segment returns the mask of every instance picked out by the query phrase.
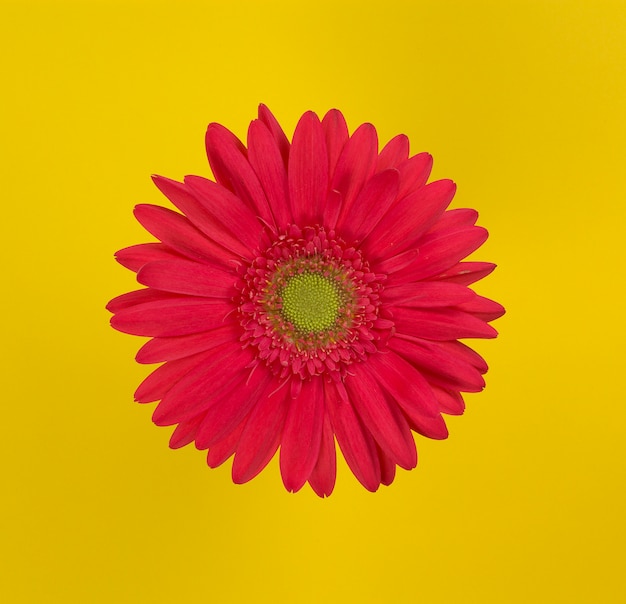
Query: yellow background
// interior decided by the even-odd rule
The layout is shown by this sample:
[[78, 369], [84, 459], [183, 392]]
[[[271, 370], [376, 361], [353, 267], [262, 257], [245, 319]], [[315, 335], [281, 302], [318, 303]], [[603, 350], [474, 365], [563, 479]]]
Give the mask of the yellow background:
[[[418, 602], [431, 603], [626, 602], [624, 577], [626, 412], [623, 386], [626, 91], [626, 4], [620, 1], [546, 1], [280, 2], [51, 2], [0, 2], [2, 237], [2, 436], [0, 601], [8, 602]], [[362, 489], [341, 462], [336, 490], [329, 500], [320, 500], [307, 488], [293, 496], [283, 490], [276, 462], [248, 486], [231, 485], [229, 464], [211, 471], [194, 447], [172, 452], [167, 446], [170, 430], [151, 425], [152, 407], [133, 404], [132, 392], [148, 370], [132, 360], [142, 340], [109, 329], [105, 301], [134, 287], [133, 275], [112, 261], [115, 249], [150, 239], [131, 216], [133, 204], [164, 202], [148, 175], [209, 174], [202, 143], [207, 122], [219, 121], [243, 137], [260, 101], [269, 105], [289, 134], [303, 111], [340, 107], [352, 129], [366, 120], [376, 124], [382, 142], [402, 131], [410, 137], [413, 152], [428, 150], [435, 156], [434, 178], [451, 177], [459, 184], [455, 205], [477, 207], [492, 237], [474, 258], [497, 262], [500, 268], [477, 289], [505, 304], [509, 313], [497, 323], [501, 338], [476, 345], [491, 363], [485, 392], [467, 397], [467, 414], [449, 420], [451, 438], [441, 443], [418, 438], [419, 467], [373, 495]]]

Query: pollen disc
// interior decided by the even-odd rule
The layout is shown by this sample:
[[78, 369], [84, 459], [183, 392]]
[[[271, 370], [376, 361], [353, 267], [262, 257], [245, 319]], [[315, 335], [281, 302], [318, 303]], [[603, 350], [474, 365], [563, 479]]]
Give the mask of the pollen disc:
[[281, 291], [283, 316], [299, 330], [306, 332], [320, 332], [334, 325], [338, 316], [342, 301], [342, 296], [336, 283], [320, 274], [306, 273], [292, 276]]

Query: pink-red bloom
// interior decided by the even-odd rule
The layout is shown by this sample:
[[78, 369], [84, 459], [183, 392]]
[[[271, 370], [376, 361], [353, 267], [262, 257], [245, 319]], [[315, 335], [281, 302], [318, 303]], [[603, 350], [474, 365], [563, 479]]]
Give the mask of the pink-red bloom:
[[468, 286], [493, 271], [495, 264], [462, 261], [488, 238], [486, 229], [475, 225], [478, 213], [469, 209], [446, 210], [455, 193], [455, 184], [448, 179], [427, 183], [433, 161], [428, 152], [410, 156], [407, 136], [395, 136], [379, 153], [376, 129], [364, 123], [350, 136], [342, 113], [332, 109], [321, 120], [311, 111], [300, 118], [291, 143], [270, 111], [263, 104], [248, 130], [247, 147], [222, 125], [210, 124], [206, 136], [207, 156], [216, 181], [190, 175], [181, 183], [157, 175], [153, 182], [180, 212], [153, 205], [137, 205], [134, 216], [159, 242], [131, 246], [116, 253], [117, 261], [133, 271], [144, 288], [119, 296], [108, 304], [115, 330], [151, 338], [136, 354], [139, 363], [162, 363], [138, 388], [134, 397], [141, 403], [159, 401], [152, 418], [157, 425], [177, 425], [169, 442], [172, 449], [194, 442], [198, 449], [208, 449], [208, 465], [215, 468], [233, 455], [232, 477], [239, 484], [256, 477], [280, 448], [280, 469], [286, 490], [298, 491], [307, 481], [319, 496], [330, 496], [336, 480], [336, 441], [350, 469], [365, 488], [372, 491], [394, 480], [396, 465], [408, 470], [416, 466], [417, 456], [413, 432], [438, 440], [448, 437], [442, 414], [461, 414], [465, 406], [460, 392], [479, 392], [484, 386], [485, 361], [459, 339], [496, 337], [496, 331], [488, 323], [505, 313], [501, 305], [474, 293]]

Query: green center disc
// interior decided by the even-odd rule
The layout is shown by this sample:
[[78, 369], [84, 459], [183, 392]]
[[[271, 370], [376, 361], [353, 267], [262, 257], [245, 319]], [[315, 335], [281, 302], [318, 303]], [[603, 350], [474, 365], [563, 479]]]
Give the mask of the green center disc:
[[333, 326], [337, 318], [342, 300], [335, 282], [317, 273], [302, 273], [291, 277], [281, 291], [282, 303], [282, 312], [284, 317], [293, 324], [296, 329], [305, 332], [320, 332]]

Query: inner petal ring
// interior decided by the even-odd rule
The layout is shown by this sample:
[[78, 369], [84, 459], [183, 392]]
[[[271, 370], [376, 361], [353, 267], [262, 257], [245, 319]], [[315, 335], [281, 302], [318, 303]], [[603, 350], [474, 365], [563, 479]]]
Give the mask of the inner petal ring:
[[377, 350], [377, 344], [390, 328], [390, 321], [380, 319], [381, 305], [382, 277], [373, 273], [359, 251], [347, 245], [331, 231], [327, 232], [321, 227], [307, 227], [302, 230], [292, 224], [287, 233], [279, 236], [243, 270], [240, 291], [239, 317], [243, 328], [242, 342], [257, 349], [257, 360], [262, 361], [280, 377], [297, 376], [303, 379], [316, 375], [329, 374], [336, 379], [346, 374], [351, 363], [361, 361]]

